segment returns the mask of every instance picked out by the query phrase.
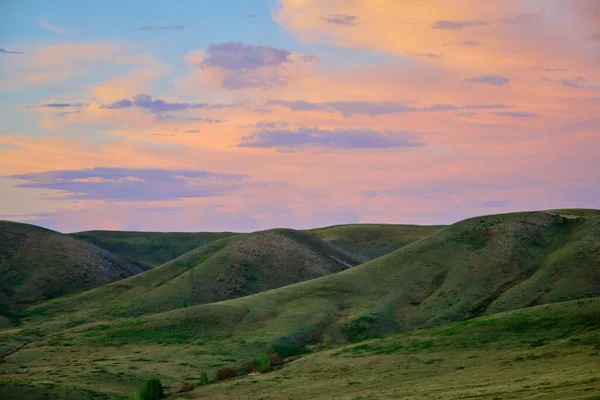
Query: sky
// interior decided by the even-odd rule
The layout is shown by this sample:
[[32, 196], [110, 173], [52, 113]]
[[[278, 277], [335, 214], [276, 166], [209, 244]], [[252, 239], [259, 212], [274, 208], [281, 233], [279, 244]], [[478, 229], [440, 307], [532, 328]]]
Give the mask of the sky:
[[320, 0], [126, 1], [5, 0], [0, 5], [0, 219], [27, 222], [63, 232], [98, 229], [160, 231], [253, 231], [277, 227], [304, 228], [351, 223], [449, 224], [476, 215], [558, 208], [600, 208], [600, 3], [596, 0]]

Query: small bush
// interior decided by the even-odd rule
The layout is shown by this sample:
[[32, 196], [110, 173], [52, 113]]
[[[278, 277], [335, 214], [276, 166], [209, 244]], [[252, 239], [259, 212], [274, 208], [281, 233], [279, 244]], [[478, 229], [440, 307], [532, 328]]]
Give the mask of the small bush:
[[216, 375], [216, 379], [220, 381], [231, 379], [236, 377], [237, 375], [237, 371], [232, 368], [226, 367], [218, 370]]
[[271, 363], [271, 366], [276, 366], [283, 365], [284, 363], [282, 358], [279, 354], [275, 353], [269, 354], [269, 358]]
[[129, 400], [159, 400], [164, 396], [162, 384], [158, 378], [151, 378], [144, 383], [138, 392], [134, 392], [129, 395]]
[[201, 386], [208, 385], [209, 381], [206, 372], [202, 371], [201, 373], [200, 371], [200, 375], [199, 384]]
[[256, 367], [257, 371], [261, 373], [265, 373], [271, 371], [272, 368], [271, 361], [268, 355], [263, 353], [256, 360]]

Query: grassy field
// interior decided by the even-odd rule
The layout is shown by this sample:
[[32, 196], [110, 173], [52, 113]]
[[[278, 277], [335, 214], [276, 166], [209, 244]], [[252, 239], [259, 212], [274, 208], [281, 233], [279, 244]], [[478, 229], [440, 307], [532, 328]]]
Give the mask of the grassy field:
[[322, 228], [308, 230], [307, 232], [318, 238], [329, 242], [353, 254], [365, 262], [382, 256], [439, 231], [443, 226], [400, 225], [382, 224], [351, 224], [349, 225], [340, 225]]
[[200, 371], [207, 371], [212, 380], [218, 368], [228, 366], [237, 368], [257, 354], [258, 349], [244, 341], [243, 331], [217, 337], [210, 341], [184, 340], [179, 343], [146, 338], [129, 344], [111, 345], [89, 339], [104, 329], [103, 325], [76, 329], [32, 344], [4, 360], [0, 382], [0, 398], [17, 399], [22, 390], [28, 390], [32, 398], [65, 398], [64, 393], [77, 393], [80, 399], [105, 398], [109, 395], [124, 396], [150, 376], [160, 377], [172, 398], [215, 399], [425, 399], [456, 399], [463, 398], [506, 399], [529, 398], [556, 399], [561, 398], [593, 399], [600, 395], [600, 299], [595, 298], [541, 306], [478, 318], [450, 325], [333, 347], [322, 344], [313, 348], [312, 353], [285, 364], [283, 368], [270, 373], [246, 376], [196, 389], [190, 393], [174, 395], [182, 383], [197, 386]]
[[154, 232], [95, 231], [94, 231], [85, 231], [68, 235], [91, 243], [119, 255], [124, 258], [151, 267], [161, 265], [203, 245], [217, 240], [235, 235], [235, 233], [227, 232], [170, 233]]
[[598, 398], [600, 362], [600, 218], [588, 211], [563, 210], [484, 216], [461, 221], [367, 263], [329, 275], [225, 301], [181, 307], [159, 294], [181, 296], [187, 286], [199, 277], [210, 277], [231, 265], [278, 266], [304, 260], [292, 267], [334, 265], [344, 270], [352, 256], [342, 250], [297, 231], [277, 230], [226, 238], [209, 243], [166, 264], [130, 278], [83, 293], [49, 301], [26, 309], [20, 327], [0, 332], [0, 352], [19, 349], [0, 363], [0, 397], [24, 391], [59, 398], [72, 389], [81, 398], [98, 398], [110, 394], [123, 396], [152, 375], [162, 379], [171, 395], [184, 383], [194, 386], [202, 370], [213, 376], [220, 367], [236, 367], [265, 352], [300, 358], [271, 373], [241, 378], [200, 388], [174, 398], [326, 399], [453, 398]]

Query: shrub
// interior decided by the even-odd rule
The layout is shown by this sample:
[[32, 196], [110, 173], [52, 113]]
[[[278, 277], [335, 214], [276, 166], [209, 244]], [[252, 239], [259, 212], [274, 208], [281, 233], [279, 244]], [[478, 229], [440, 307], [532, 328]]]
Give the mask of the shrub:
[[265, 373], [271, 371], [272, 367], [271, 365], [271, 361], [268, 355], [263, 353], [256, 360], [256, 367], [257, 371], [261, 373]]
[[282, 358], [279, 354], [275, 353], [273, 353], [268, 356], [270, 360], [271, 366], [276, 366], [283, 365], [284, 363]]
[[256, 358], [252, 360], [248, 361], [241, 365], [240, 372], [242, 374], [248, 374], [252, 372], [254, 372], [258, 370]]
[[129, 400], [156, 400], [160, 399], [164, 396], [162, 384], [158, 378], [151, 378], [144, 383], [138, 392], [134, 392], [129, 395]]
[[208, 384], [209, 382], [208, 377], [206, 373], [207, 372], [201, 371], [200, 374], [199, 385], [203, 386]]
[[290, 338], [285, 337], [279, 339], [271, 345], [270, 352], [279, 354], [283, 358], [304, 354], [311, 352], [303, 345], [299, 344]]
[[220, 381], [235, 378], [237, 375], [237, 371], [232, 368], [226, 367], [218, 370], [216, 375], [216, 379]]

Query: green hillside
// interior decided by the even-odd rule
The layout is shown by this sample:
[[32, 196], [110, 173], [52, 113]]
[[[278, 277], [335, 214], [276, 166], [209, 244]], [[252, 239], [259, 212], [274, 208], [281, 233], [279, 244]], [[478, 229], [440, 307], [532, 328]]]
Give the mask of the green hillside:
[[539, 399], [599, 399], [600, 392], [600, 298], [542, 306], [473, 319], [468, 321], [402, 335], [395, 335], [319, 352], [290, 363], [283, 369], [266, 374], [246, 377], [198, 388], [191, 393], [175, 396], [182, 399], [282, 399], [416, 399], [432, 398], [444, 400], [469, 398], [494, 399], [534, 398]]
[[[14, 400], [26, 393], [30, 399], [56, 398], [105, 399], [110, 395], [122, 398], [150, 376], [158, 376], [165, 385], [169, 399], [349, 399], [435, 398], [445, 400], [461, 398], [504, 399], [538, 398], [543, 399], [597, 399], [600, 393], [600, 300], [596, 298], [540, 306], [477, 318], [440, 327], [383, 337], [338, 347], [314, 347], [313, 353], [285, 364], [283, 368], [269, 373], [242, 377], [198, 388], [199, 371], [207, 371], [212, 380], [217, 370], [225, 366], [237, 368], [256, 355], [257, 351], [222, 335], [211, 341], [180, 341], [169, 344], [158, 342], [159, 336], [151, 343], [147, 334], [143, 343], [114, 346], [93, 340], [97, 334], [107, 329], [105, 324], [65, 331], [59, 335], [34, 343], [5, 359], [0, 377], [0, 398]], [[192, 392], [173, 395], [183, 383], [197, 388]]]
[[359, 260], [345, 251], [302, 232], [282, 229], [228, 237], [202, 246], [167, 263], [136, 276], [88, 292], [47, 303], [27, 311], [28, 315], [48, 314], [68, 310], [71, 315], [81, 309], [86, 318], [93, 314], [100, 317], [107, 315], [116, 316], [128, 316], [159, 312], [192, 305], [216, 302], [235, 298], [331, 274], [359, 264]]
[[[143, 274], [83, 293], [53, 300], [28, 308], [22, 329], [0, 331], [0, 347], [16, 349], [21, 343], [28, 345], [4, 359], [6, 393], [22, 384], [33, 390], [47, 390], [42, 382], [54, 382], [57, 388], [71, 387], [80, 391], [102, 387], [105, 393], [124, 394], [152, 375], [162, 379], [172, 394], [183, 381], [193, 385], [201, 369], [213, 376], [220, 367], [236, 367], [263, 352], [276, 352], [285, 357], [315, 353], [287, 365], [280, 371], [200, 388], [180, 398], [349, 398], [394, 398], [405, 391], [408, 398], [423, 398], [432, 393], [439, 398], [522, 398], [544, 389], [545, 399], [598, 395], [598, 359], [600, 308], [600, 297], [600, 218], [588, 210], [581, 214], [563, 210], [484, 216], [461, 221], [377, 259], [337, 273], [270, 290], [255, 283], [248, 272], [262, 269], [291, 271], [312, 270], [327, 261], [341, 271], [350, 263], [346, 252], [300, 232], [284, 230], [267, 231], [217, 240]], [[279, 275], [266, 274], [255, 281], [283, 282]], [[229, 294], [236, 298], [220, 302]], [[184, 299], [189, 307], [179, 306]]]
[[152, 267], [163, 264], [187, 252], [213, 241], [234, 235], [234, 233], [228, 232], [171, 233], [151, 232], [94, 231], [87, 231], [70, 234], [70, 236], [86, 241], [119, 255], [124, 258]]
[[0, 221], [0, 294], [0, 327], [10, 325], [16, 321], [15, 310], [26, 304], [84, 291], [140, 273], [143, 269], [129, 263], [109, 252], [84, 242], [56, 232], [31, 225], [7, 221]]
[[379, 257], [398, 249], [432, 234], [445, 227], [443, 226], [399, 225], [383, 224], [351, 224], [349, 225], [340, 225], [309, 230], [307, 232], [318, 238], [329, 242], [351, 253], [360, 258], [364, 261], [368, 261]]

